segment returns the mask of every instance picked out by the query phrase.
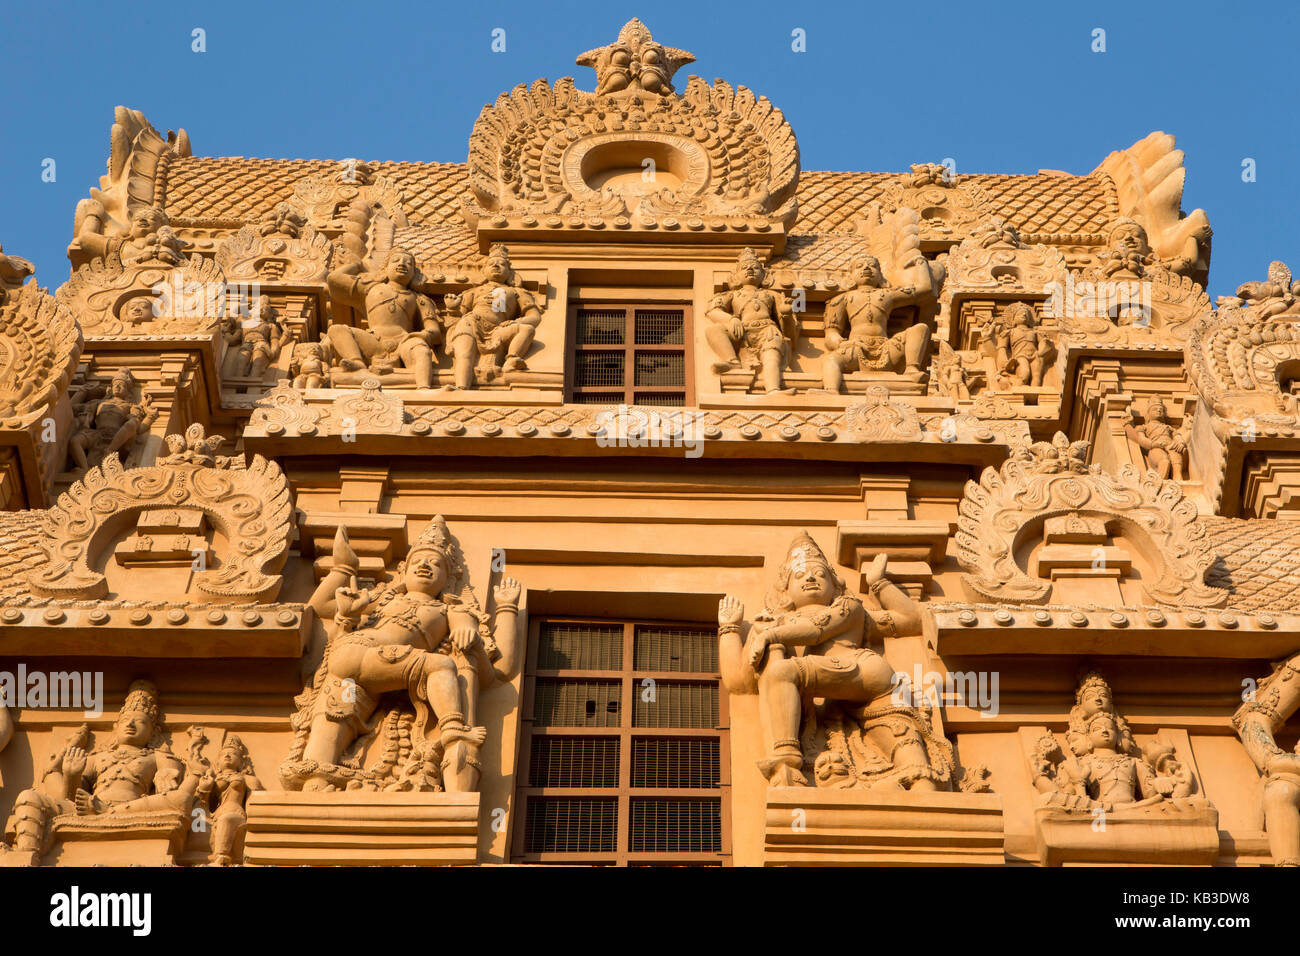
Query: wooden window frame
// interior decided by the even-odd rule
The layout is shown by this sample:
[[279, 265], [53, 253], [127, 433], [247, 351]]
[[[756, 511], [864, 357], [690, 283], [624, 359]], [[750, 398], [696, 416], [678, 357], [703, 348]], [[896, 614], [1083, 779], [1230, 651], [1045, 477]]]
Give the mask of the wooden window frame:
[[[530, 620], [523, 686], [515, 795], [516, 817], [511, 844], [510, 862], [528, 864], [566, 863], [621, 866], [731, 864], [731, 797], [728, 696], [718, 673], [636, 670], [634, 637], [638, 627], [691, 628], [710, 629], [703, 622], [630, 618], [606, 618], [551, 615]], [[616, 799], [616, 849], [611, 852], [526, 852], [528, 800], [548, 797]], [[630, 851], [631, 801], [636, 798], [719, 801], [720, 849], [715, 852]], [[532, 741], [537, 736], [614, 738], [619, 741], [617, 788], [534, 787], [530, 785]], [[704, 738], [718, 741], [719, 781], [718, 788], [632, 788], [633, 739]], [[537, 678], [620, 680], [620, 725], [612, 727], [536, 726], [534, 721]], [[662, 682], [716, 684], [718, 688], [718, 722], [716, 728], [633, 727], [636, 694], [640, 692], [640, 682], [646, 677]], [[573, 669], [537, 670], [537, 659], [542, 627], [547, 624], [621, 625], [623, 667], [618, 670]]]
[[[637, 392], [682, 396], [682, 406], [692, 406], [694, 401], [693, 324], [692, 306], [689, 302], [667, 301], [617, 301], [595, 299], [569, 301], [567, 311], [565, 374], [565, 401], [574, 402], [581, 394], [610, 394], [610, 404], [634, 405]], [[622, 309], [625, 313], [624, 368], [624, 382], [622, 386], [593, 386], [577, 387], [576, 382], [576, 361], [579, 352], [617, 352], [620, 346], [607, 344], [582, 345], [578, 343], [578, 312], [589, 309], [612, 310]], [[683, 343], [679, 345], [636, 345], [635, 340], [635, 312], [639, 310], [680, 310], [683, 314]], [[635, 382], [635, 356], [639, 353], [682, 354], [684, 367], [684, 387], [636, 387]], [[642, 406], [658, 408], [679, 406]], [[612, 396], [617, 390], [619, 397]]]

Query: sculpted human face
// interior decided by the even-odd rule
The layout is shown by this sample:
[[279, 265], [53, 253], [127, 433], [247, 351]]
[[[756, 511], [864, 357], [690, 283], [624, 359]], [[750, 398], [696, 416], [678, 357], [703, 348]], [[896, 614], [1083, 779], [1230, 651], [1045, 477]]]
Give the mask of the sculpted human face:
[[154, 210], [148, 209], [142, 209], [136, 213], [132, 220], [131, 231], [134, 238], [143, 238], [155, 230], [158, 224], [158, 218]]
[[130, 321], [135, 322], [143, 321], [153, 317], [153, 305], [146, 299], [142, 297], [138, 297], [133, 299], [127, 304], [125, 317]]
[[116, 735], [118, 742], [134, 746], [142, 746], [147, 743], [154, 731], [154, 724], [148, 714], [142, 711], [128, 711], [121, 714], [115, 726]]
[[409, 557], [404, 580], [408, 592], [420, 593], [430, 596], [437, 596], [446, 585], [448, 578], [445, 560], [440, 553], [431, 549], [413, 552]]
[[1114, 750], [1118, 743], [1118, 728], [1114, 717], [1107, 713], [1102, 713], [1095, 716], [1089, 725], [1089, 737], [1094, 749]]
[[1087, 714], [1095, 714], [1110, 710], [1113, 703], [1110, 691], [1104, 684], [1094, 684], [1089, 687], [1087, 693], [1080, 702]]
[[225, 770], [238, 770], [242, 764], [242, 754], [236, 747], [228, 746], [222, 749], [218, 762], [218, 769]]
[[505, 283], [509, 282], [512, 277], [512, 271], [508, 262], [504, 258], [494, 257], [487, 261], [486, 276], [490, 282]]
[[394, 253], [389, 259], [387, 267], [387, 278], [401, 285], [406, 285], [414, 278], [415, 270], [415, 264], [414, 257], [408, 253]]
[[128, 388], [126, 382], [119, 380], [113, 380], [110, 384], [110, 393], [112, 397], [125, 400], [128, 396]]
[[822, 563], [813, 561], [800, 568], [792, 570], [789, 587], [789, 595], [796, 608], [812, 605], [828, 605], [836, 598], [836, 588], [830, 570]]
[[855, 280], [859, 286], [872, 287], [880, 287], [883, 283], [883, 277], [878, 263], [867, 258], [859, 263], [855, 271]]

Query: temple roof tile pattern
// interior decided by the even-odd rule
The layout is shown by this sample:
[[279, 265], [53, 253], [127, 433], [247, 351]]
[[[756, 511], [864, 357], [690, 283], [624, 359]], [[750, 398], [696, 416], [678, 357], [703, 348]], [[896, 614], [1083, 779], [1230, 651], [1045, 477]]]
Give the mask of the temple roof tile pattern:
[[[253, 222], [280, 202], [292, 199], [295, 184], [306, 177], [338, 171], [338, 161], [190, 156], [171, 161], [162, 192], [165, 209], [174, 220]], [[987, 212], [1007, 219], [1024, 233], [1065, 235], [1103, 232], [1119, 212], [1114, 184], [1109, 176], [997, 175], [960, 175], [954, 182], [979, 186], [988, 196], [992, 207]], [[849, 232], [871, 202], [883, 200], [887, 184], [904, 179], [905, 174], [858, 172], [826, 172], [802, 171], [797, 194], [800, 210], [795, 230], [801, 233]], [[375, 175], [390, 180], [402, 190], [405, 211], [412, 224], [462, 226], [461, 207], [470, 197], [466, 164], [430, 162], [368, 162]]]

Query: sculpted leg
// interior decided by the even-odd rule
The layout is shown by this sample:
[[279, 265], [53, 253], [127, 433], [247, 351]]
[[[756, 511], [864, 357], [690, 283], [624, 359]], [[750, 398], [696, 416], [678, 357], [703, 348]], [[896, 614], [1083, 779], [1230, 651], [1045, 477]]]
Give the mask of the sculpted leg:
[[520, 324], [518, 331], [514, 334], [510, 341], [507, 352], [507, 358], [503, 368], [507, 371], [518, 370], [526, 368], [524, 360], [535, 338], [535, 328], [526, 324]]
[[410, 340], [402, 348], [400, 353], [403, 363], [413, 373], [416, 386], [422, 388], [432, 388], [434, 383], [434, 369], [432, 351], [427, 345], [420, 341]]
[[6, 827], [7, 833], [12, 835], [13, 850], [40, 856], [49, 846], [49, 824], [56, 810], [48, 799], [35, 789], [21, 792], [16, 800], [13, 812]]
[[345, 326], [335, 325], [329, 328], [327, 335], [335, 354], [339, 356], [341, 365], [344, 370], [353, 371], [364, 369], [366, 365], [365, 357], [351, 328]]
[[798, 738], [801, 713], [801, 693], [798, 670], [794, 663], [781, 657], [775, 657], [768, 661], [759, 676], [760, 707], [764, 709], [771, 736], [769, 756], [758, 764], [771, 786], [803, 786], [808, 782], [801, 772], [803, 758]]
[[1275, 779], [1267, 782], [1264, 789], [1263, 804], [1271, 856], [1277, 866], [1300, 866], [1300, 786], [1291, 780]]
[[124, 447], [128, 447], [137, 436], [139, 423], [135, 418], [129, 418], [117, 431], [104, 451], [104, 457], [108, 457]]
[[720, 361], [713, 363], [713, 371], [719, 373], [736, 368], [740, 364], [736, 346], [736, 341], [724, 325], [714, 324], [705, 329], [706, 340]]
[[471, 389], [475, 383], [474, 369], [479, 357], [477, 343], [472, 335], [461, 334], [454, 337], [451, 344], [453, 356], [453, 367], [455, 387], [462, 389]]
[[1151, 449], [1148, 453], [1148, 463], [1151, 468], [1157, 471], [1162, 480], [1170, 477], [1171, 469], [1171, 464], [1169, 456], [1165, 450], [1157, 447]]
[[918, 372], [923, 371], [922, 365], [927, 358], [931, 332], [928, 325], [919, 323], [909, 328], [905, 334], [905, 359], [908, 371]]
[[784, 387], [783, 377], [784, 349], [765, 349], [761, 355], [762, 374], [764, 389], [768, 392], [778, 392]]
[[837, 352], [830, 352], [823, 359], [823, 383], [826, 391], [837, 394], [844, 391], [844, 371], [846, 366], [851, 360]]

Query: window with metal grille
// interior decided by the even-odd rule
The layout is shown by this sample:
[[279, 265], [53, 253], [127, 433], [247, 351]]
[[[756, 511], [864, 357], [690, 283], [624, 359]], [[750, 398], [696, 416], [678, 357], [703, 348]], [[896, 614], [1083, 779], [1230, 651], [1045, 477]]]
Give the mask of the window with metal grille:
[[725, 696], [720, 694], [716, 632], [712, 627], [664, 622], [552, 619], [533, 622], [525, 680], [518, 804], [522, 826], [515, 829], [513, 856], [518, 862], [626, 865], [682, 864], [717, 865], [730, 859]]
[[571, 349], [568, 366], [568, 401], [581, 404], [619, 404], [680, 407], [691, 401], [692, 389], [690, 359], [686, 346], [690, 339], [690, 308], [685, 305], [574, 304], [570, 308]]

